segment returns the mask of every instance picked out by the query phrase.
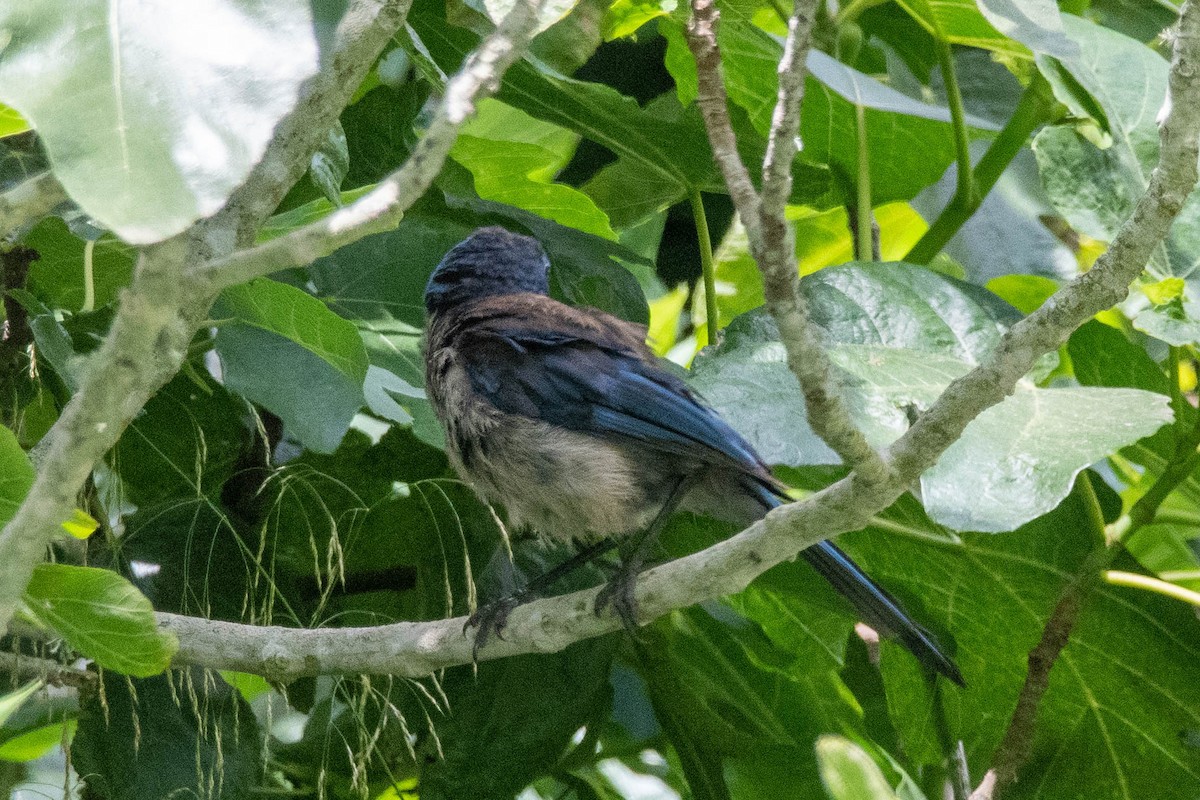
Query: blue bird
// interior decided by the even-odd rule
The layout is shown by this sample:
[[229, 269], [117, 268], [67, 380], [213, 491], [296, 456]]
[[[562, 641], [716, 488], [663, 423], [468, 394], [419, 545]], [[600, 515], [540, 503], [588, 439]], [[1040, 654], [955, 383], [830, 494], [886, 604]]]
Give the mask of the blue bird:
[[[645, 343], [645, 329], [598, 310], [573, 308], [548, 297], [549, 258], [536, 239], [492, 227], [480, 229], [448, 252], [430, 277], [425, 294], [428, 323], [426, 354], [426, 388], [447, 434], [447, 453], [457, 472], [485, 498], [506, 508], [511, 525], [586, 547], [571, 565], [608, 548], [616, 539], [628, 540], [621, 567], [597, 597], [597, 614], [610, 602], [628, 629], [636, 629], [635, 581], [666, 519], [679, 507], [746, 525], [784, 502], [784, 489], [750, 445], [659, 362]], [[962, 685], [963, 679], [956, 665], [894, 599], [831, 542], [822, 542], [802, 552], [811, 565], [852, 603], [865, 622], [899, 639], [923, 664]], [[509, 610], [528, 595], [520, 595], [481, 608], [468, 623], [480, 626], [476, 647], [503, 628]]]

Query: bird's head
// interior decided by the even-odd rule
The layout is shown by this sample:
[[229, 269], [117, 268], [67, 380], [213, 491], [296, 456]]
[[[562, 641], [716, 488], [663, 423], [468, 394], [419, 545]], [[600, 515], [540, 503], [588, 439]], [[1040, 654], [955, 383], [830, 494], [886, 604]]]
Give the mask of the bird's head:
[[461, 303], [491, 296], [522, 293], [548, 294], [549, 259], [538, 241], [530, 237], [513, 233], [499, 227], [488, 227], [477, 230], [469, 237], [452, 248], [443, 258], [430, 277], [424, 295], [427, 312], [433, 316]]

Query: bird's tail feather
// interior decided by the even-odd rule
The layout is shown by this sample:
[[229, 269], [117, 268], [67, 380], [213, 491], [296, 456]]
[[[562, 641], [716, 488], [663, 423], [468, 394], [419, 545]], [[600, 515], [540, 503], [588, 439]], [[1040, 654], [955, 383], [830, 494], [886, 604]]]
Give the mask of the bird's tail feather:
[[[836, 590], [848, 599], [865, 622], [882, 634], [894, 637], [901, 643], [925, 666], [945, 676], [960, 686], [965, 685], [962, 675], [954, 661], [942, 650], [928, 631], [909, 616], [898, 601], [874, 581], [845, 553], [829, 541], [823, 541], [804, 550], [801, 554]], [[771, 509], [783, 502], [766, 487], [760, 487], [759, 496]]]

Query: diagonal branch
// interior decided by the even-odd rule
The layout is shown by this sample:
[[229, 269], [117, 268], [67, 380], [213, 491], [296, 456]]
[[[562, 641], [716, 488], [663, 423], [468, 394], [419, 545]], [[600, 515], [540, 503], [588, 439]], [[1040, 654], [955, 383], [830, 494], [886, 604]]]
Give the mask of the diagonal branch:
[[197, 273], [197, 277], [215, 291], [287, 268], [303, 266], [363, 237], [395, 228], [406, 210], [427, 190], [441, 170], [462, 125], [473, 112], [478, 100], [494, 93], [504, 72], [522, 54], [534, 33], [539, 4], [517, 3], [498, 28], [470, 55], [460, 71], [447, 83], [445, 93], [429, 126], [404, 164], [381, 181], [373, 190], [345, 208], [262, 245], [238, 251], [204, 265]]

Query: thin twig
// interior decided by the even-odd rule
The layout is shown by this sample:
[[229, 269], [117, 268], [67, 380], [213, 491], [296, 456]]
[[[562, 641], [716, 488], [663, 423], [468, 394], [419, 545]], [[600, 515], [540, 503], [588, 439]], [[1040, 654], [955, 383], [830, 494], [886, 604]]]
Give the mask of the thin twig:
[[719, 15], [714, 0], [693, 0], [691, 17], [687, 27], [687, 41], [697, 65], [698, 92], [696, 101], [702, 115], [715, 159], [750, 241], [760, 240], [759, 221], [760, 198], [752, 183], [749, 172], [740, 157], [729, 114], [727, 93], [720, 74], [721, 62], [717, 38]]
[[473, 114], [477, 101], [494, 93], [504, 72], [523, 52], [534, 32], [541, 3], [518, 2], [496, 30], [470, 55], [459, 72], [447, 84], [445, 93], [429, 126], [404, 164], [358, 200], [326, 217], [259, 246], [238, 251], [204, 265], [197, 272], [198, 278], [215, 291], [290, 267], [303, 266], [363, 237], [395, 228], [406, 210], [424, 193], [438, 175], [463, 123]]

